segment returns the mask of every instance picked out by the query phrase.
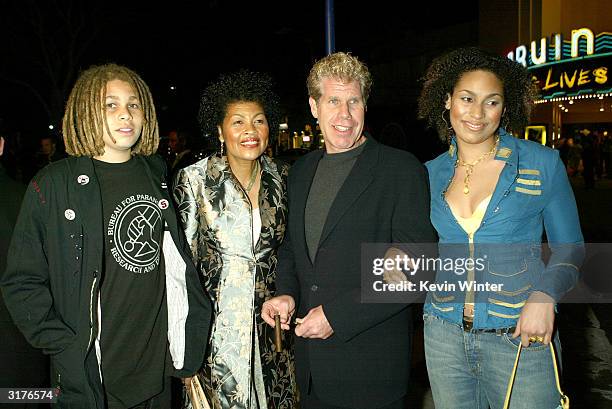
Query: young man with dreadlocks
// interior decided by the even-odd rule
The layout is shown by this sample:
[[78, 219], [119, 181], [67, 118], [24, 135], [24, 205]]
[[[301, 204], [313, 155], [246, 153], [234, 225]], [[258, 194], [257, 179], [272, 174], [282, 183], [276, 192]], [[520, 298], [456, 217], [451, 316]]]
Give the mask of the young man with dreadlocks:
[[154, 105], [148, 87], [136, 73], [122, 66], [108, 64], [89, 68], [79, 77], [69, 97], [63, 122], [63, 134], [69, 158], [50, 164], [33, 179], [26, 194], [10, 247], [7, 268], [0, 283], [8, 307], [15, 322], [31, 344], [51, 355], [54, 374], [52, 384], [60, 389], [58, 402], [60, 408], [170, 408], [170, 375], [186, 377], [195, 373], [203, 361], [211, 314], [210, 303], [204, 294], [184, 240], [180, 235], [175, 214], [165, 180], [165, 166], [162, 159], [154, 155], [159, 139]]

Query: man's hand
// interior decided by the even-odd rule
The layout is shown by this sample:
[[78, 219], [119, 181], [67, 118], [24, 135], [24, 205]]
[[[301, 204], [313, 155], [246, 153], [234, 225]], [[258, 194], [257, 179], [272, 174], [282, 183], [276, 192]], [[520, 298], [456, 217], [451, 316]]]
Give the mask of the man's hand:
[[295, 301], [292, 296], [285, 295], [281, 296], [278, 296], [265, 301], [262, 307], [262, 317], [267, 324], [274, 328], [275, 326], [275, 317], [278, 313], [280, 316], [281, 328], [284, 330], [290, 330], [290, 321], [295, 309]]
[[322, 306], [320, 305], [312, 309], [309, 312], [299, 323], [296, 327], [295, 332], [296, 335], [304, 338], [321, 339], [328, 339], [334, 332], [325, 315]]
[[190, 393], [191, 387], [191, 383], [192, 377], [188, 377], [184, 378], [181, 378], [182, 382], [188, 393]]
[[521, 336], [521, 342], [524, 347], [529, 346], [530, 342], [540, 342], [547, 345], [551, 341], [554, 328], [555, 313], [554, 312], [554, 299], [542, 292], [534, 291], [531, 295], [522, 309], [513, 338]]
[[[394, 268], [390, 270], [385, 270], [383, 274], [383, 280], [387, 283], [391, 283], [398, 284], [409, 280], [402, 270], [395, 268], [398, 266], [394, 266]], [[395, 260], [398, 255], [402, 259], [407, 256], [405, 252], [394, 247], [390, 247], [385, 254], [385, 260], [390, 259]], [[413, 269], [414, 267], [410, 259], [408, 267]]]

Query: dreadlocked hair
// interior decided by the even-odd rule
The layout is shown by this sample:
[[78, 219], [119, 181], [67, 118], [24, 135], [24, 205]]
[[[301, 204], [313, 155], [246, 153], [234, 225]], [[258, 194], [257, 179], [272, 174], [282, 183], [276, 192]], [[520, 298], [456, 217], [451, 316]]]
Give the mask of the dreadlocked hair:
[[103, 132], [107, 125], [104, 103], [106, 96], [106, 84], [114, 79], [128, 82], [136, 93], [142, 108], [144, 117], [142, 132], [137, 142], [131, 149], [131, 155], [141, 154], [150, 155], [156, 152], [159, 144], [159, 129], [153, 99], [149, 88], [138, 74], [126, 67], [114, 64], [105, 64], [97, 66], [92, 66], [81, 73], [70, 93], [62, 122], [63, 136], [67, 153], [73, 156], [100, 156], [104, 154]]
[[443, 114], [446, 110], [445, 105], [448, 96], [452, 94], [457, 83], [465, 73], [480, 70], [492, 73], [499, 79], [503, 86], [503, 101], [505, 112], [501, 121], [507, 132], [512, 133], [521, 132], [528, 124], [532, 106], [537, 92], [531, 76], [527, 69], [520, 64], [505, 57], [490, 53], [476, 47], [467, 47], [451, 51], [433, 60], [422, 80], [424, 84], [418, 102], [418, 118], [426, 120], [428, 126], [437, 129], [439, 135], [442, 140], [449, 141], [451, 135], [447, 122], [444, 121]]
[[351, 55], [350, 53], [336, 52], [325, 57], [317, 61], [311, 69], [307, 79], [307, 87], [309, 96], [318, 101], [321, 96], [321, 81], [325, 78], [331, 78], [340, 80], [346, 83], [354, 81], [359, 82], [364, 104], [366, 104], [370, 93], [372, 82], [372, 77], [366, 65], [356, 57]]
[[270, 141], [274, 139], [278, 130], [280, 121], [280, 105], [279, 98], [273, 90], [273, 81], [267, 74], [249, 71], [245, 68], [236, 72], [222, 75], [214, 82], [208, 85], [201, 94], [198, 118], [202, 134], [206, 138], [218, 139], [218, 126], [222, 125], [229, 105], [238, 102], [255, 102], [262, 107], [268, 123]]

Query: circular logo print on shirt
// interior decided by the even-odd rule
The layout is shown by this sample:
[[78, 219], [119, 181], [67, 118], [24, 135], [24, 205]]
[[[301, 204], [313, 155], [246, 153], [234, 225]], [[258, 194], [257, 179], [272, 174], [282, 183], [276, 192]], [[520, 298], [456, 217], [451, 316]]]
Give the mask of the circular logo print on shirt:
[[169, 204], [168, 200], [164, 199], [163, 199], [159, 201], [159, 206], [162, 210], [166, 210], [164, 209], [168, 208]]
[[80, 185], [87, 185], [89, 182], [89, 177], [86, 175], [83, 174], [78, 176], [77, 181]]
[[69, 220], [74, 220], [75, 218], [75, 214], [74, 210], [70, 209], [66, 209], [64, 213], [66, 219]]
[[118, 264], [128, 271], [139, 274], [150, 272], [159, 265], [162, 216], [156, 199], [148, 195], [135, 195], [125, 199], [114, 210], [109, 221], [107, 236], [113, 236], [110, 250], [113, 257]]

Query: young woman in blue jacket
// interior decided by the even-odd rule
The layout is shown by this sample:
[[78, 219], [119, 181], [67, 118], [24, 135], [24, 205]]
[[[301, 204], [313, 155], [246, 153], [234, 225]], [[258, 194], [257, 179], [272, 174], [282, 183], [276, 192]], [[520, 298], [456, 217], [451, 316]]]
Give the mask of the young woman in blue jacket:
[[[557, 304], [576, 282], [583, 251], [583, 241], [574, 196], [558, 152], [530, 141], [516, 138], [510, 133], [521, 132], [528, 123], [531, 105], [535, 94], [530, 74], [524, 67], [504, 57], [491, 54], [477, 48], [465, 48], [450, 52], [434, 60], [427, 72], [419, 102], [419, 115], [449, 143], [449, 150], [426, 164], [429, 174], [431, 193], [431, 220], [439, 235], [441, 259], [453, 259], [452, 268], [438, 267], [436, 290], [429, 292], [424, 309], [426, 361], [436, 409], [502, 408], [519, 342], [524, 345], [509, 408], [556, 408], [560, 402], [548, 343], [553, 342], [560, 353], [559, 339], [554, 327]], [[543, 263], [541, 244], [544, 231], [552, 253], [547, 263]]]

